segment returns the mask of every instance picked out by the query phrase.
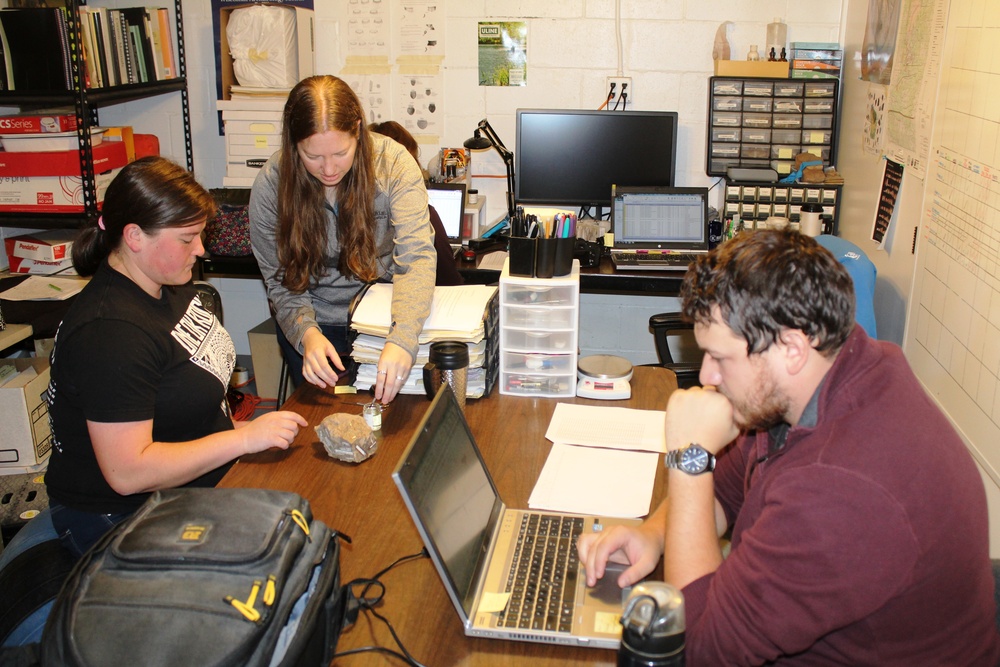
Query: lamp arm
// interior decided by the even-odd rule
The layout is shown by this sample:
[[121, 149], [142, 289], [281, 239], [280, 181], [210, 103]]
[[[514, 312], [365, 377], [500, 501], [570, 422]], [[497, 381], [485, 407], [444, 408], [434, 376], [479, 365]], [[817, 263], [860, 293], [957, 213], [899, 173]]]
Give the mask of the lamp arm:
[[491, 143], [501, 157], [505, 165], [507, 182], [507, 197], [508, 219], [512, 220], [515, 213], [515, 203], [514, 199], [515, 181], [513, 153], [507, 148], [489, 123], [487, 119], [482, 119], [478, 125], [479, 129]]

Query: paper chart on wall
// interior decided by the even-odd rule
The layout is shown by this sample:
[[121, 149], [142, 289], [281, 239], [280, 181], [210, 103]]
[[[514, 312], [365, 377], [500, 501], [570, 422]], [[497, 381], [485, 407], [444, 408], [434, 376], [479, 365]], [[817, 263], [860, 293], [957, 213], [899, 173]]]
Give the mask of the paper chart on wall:
[[1000, 485], [1000, 115], [1000, 87], [994, 83], [999, 72], [993, 63], [994, 39], [992, 27], [1000, 20], [1000, 3], [952, 0], [935, 119], [934, 139], [925, 187], [924, 204], [905, 339], [905, 352], [918, 377], [963, 435], [984, 470]]
[[347, 56], [381, 56], [388, 60], [390, 53], [390, 17], [387, 2], [371, 2], [367, 0], [348, 0], [347, 39]]
[[401, 14], [398, 23], [397, 36], [398, 52], [400, 56], [444, 56], [444, 22], [445, 18], [444, 3], [438, 1], [416, 0], [404, 0], [400, 7]]
[[[390, 77], [387, 66], [376, 68], [368, 68], [364, 73], [356, 72], [346, 69], [340, 75], [358, 96], [366, 115], [366, 122], [371, 123], [379, 123], [392, 119], [390, 104], [389, 89]], [[371, 69], [377, 69], [386, 73], [374, 73]]]
[[[443, 129], [442, 122], [442, 96], [441, 92], [443, 77], [440, 73], [414, 73], [410, 74], [402, 73], [397, 77], [397, 111], [393, 118], [402, 124], [413, 134], [440, 135]], [[430, 67], [429, 70], [437, 72], [437, 67]]]

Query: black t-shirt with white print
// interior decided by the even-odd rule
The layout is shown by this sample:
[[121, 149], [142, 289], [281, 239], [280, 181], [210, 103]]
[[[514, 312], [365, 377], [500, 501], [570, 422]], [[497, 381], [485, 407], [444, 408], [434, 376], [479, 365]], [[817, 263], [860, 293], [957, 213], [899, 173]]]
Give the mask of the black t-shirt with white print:
[[[185, 442], [233, 428], [225, 396], [235, 361], [233, 341], [216, 317], [202, 305], [193, 286], [164, 286], [159, 300], [104, 263], [76, 299], [58, 329], [53, 353], [48, 399], [53, 445], [46, 481], [49, 497], [71, 508], [100, 513], [117, 513], [135, 510], [150, 494], [119, 495], [108, 485], [97, 463], [86, 422], [126, 422], [152, 420], [154, 442]], [[231, 465], [226, 464], [190, 482], [187, 486], [215, 486]]]

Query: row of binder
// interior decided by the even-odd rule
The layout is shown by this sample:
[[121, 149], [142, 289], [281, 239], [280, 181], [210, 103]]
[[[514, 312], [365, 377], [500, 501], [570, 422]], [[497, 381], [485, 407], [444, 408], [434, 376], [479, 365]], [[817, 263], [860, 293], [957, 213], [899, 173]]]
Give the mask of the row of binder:
[[[82, 59], [80, 63], [87, 87], [92, 89], [175, 78], [178, 74], [169, 14], [167, 8], [147, 7], [112, 9], [81, 6], [80, 10]], [[0, 59], [0, 89], [15, 91], [49, 91], [72, 90], [72, 52], [69, 39], [70, 23], [66, 7], [0, 9]]]

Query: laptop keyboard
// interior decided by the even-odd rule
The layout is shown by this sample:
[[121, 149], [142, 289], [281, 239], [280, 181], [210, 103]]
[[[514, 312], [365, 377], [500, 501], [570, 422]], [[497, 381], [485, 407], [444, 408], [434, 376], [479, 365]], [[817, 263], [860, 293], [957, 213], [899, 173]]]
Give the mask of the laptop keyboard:
[[686, 267], [703, 253], [676, 253], [617, 251], [612, 254], [612, 258], [616, 266], [637, 267]]
[[572, 629], [579, 561], [576, 546], [577, 539], [583, 530], [583, 519], [579, 517], [539, 514], [525, 514], [522, 519], [513, 560], [505, 590], [511, 595], [506, 608], [499, 616], [500, 627], [553, 631], [569, 633]]

